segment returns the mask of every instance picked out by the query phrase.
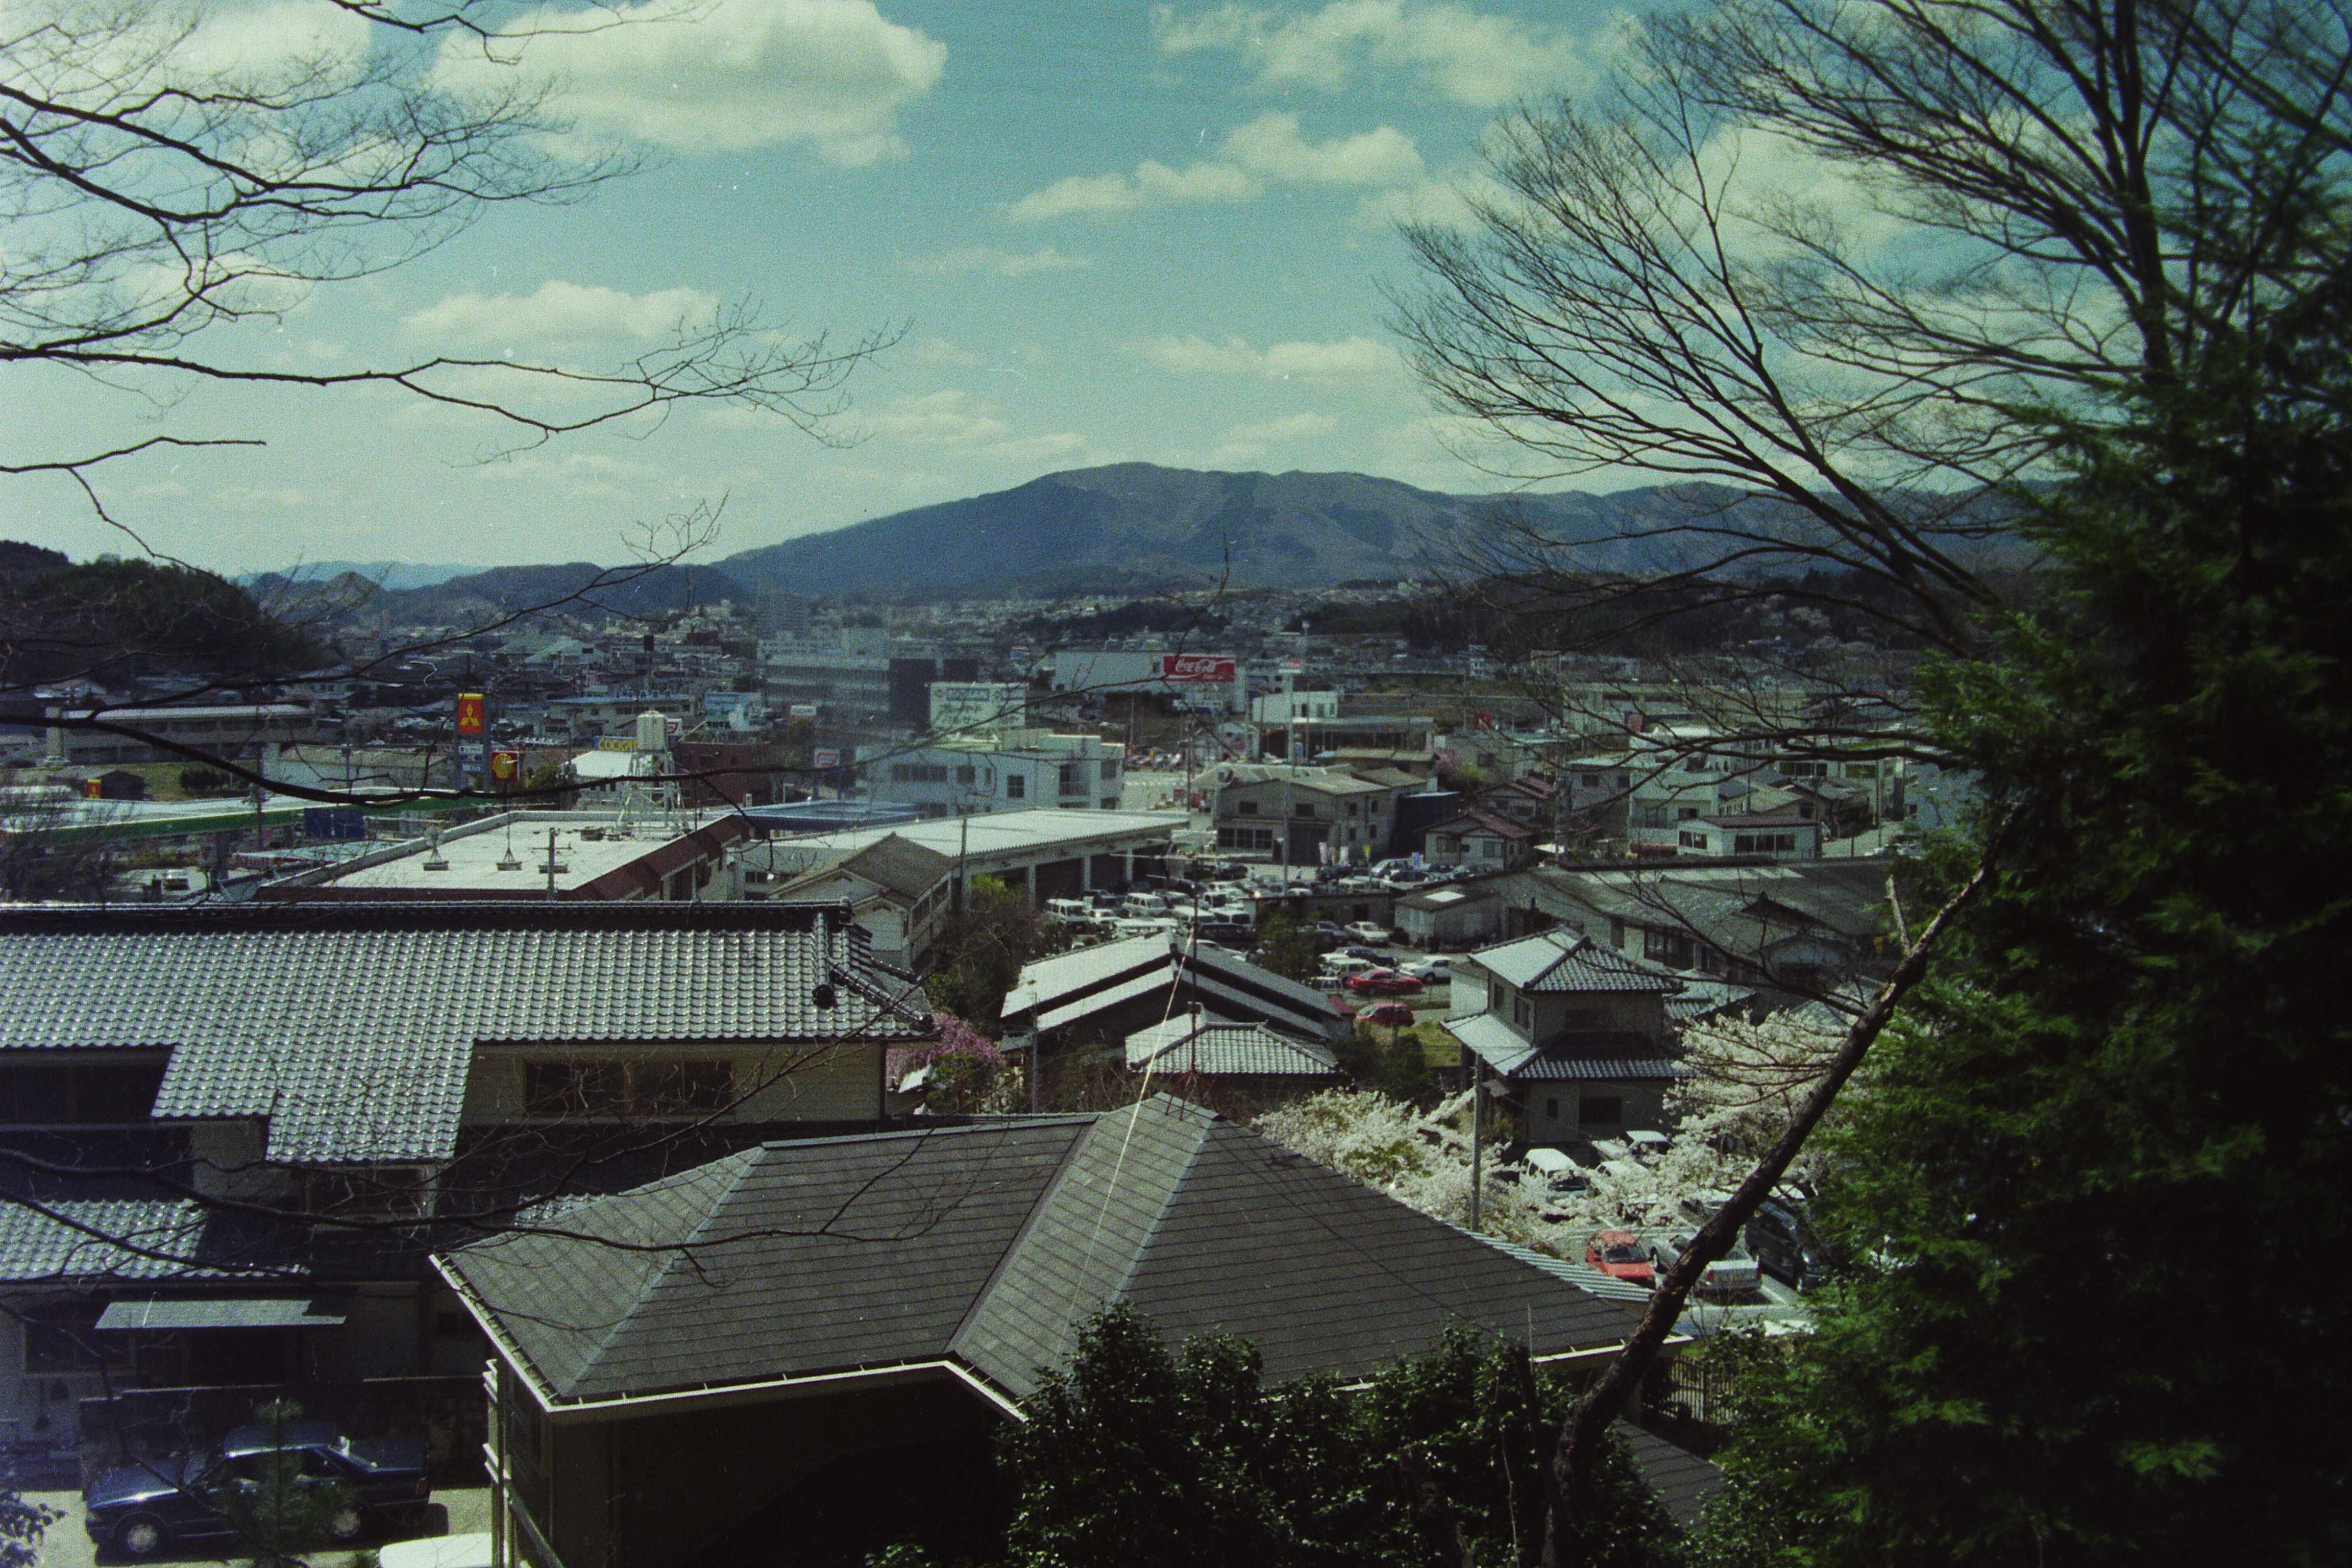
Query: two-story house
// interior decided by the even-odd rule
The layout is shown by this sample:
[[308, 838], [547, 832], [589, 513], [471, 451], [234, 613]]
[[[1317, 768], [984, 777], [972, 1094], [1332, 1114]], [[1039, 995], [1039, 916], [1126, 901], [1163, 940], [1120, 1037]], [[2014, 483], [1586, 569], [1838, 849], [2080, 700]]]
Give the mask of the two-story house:
[[909, 976], [876, 962], [846, 904], [583, 904], [561, 902], [16, 908], [0, 920], [0, 1418], [22, 1436], [72, 1440], [79, 1401], [128, 1389], [209, 1384], [340, 1384], [478, 1368], [479, 1344], [425, 1263], [430, 1245], [509, 1226], [520, 1205], [548, 1196], [613, 1190], [763, 1139], [872, 1131], [884, 1123], [884, 1051], [932, 1032], [929, 1004]]
[[1665, 1000], [1684, 988], [1681, 980], [1565, 930], [1552, 930], [1482, 950], [1454, 963], [1452, 989], [1454, 1014], [1444, 1025], [1462, 1047], [1465, 1069], [1501, 1079], [1519, 1140], [1540, 1146], [1570, 1147], [1633, 1129], [1670, 1130], [1665, 1091], [1687, 1071], [1679, 1059]]
[[1210, 771], [1207, 779], [1219, 849], [1254, 855], [1292, 865], [1313, 865], [1322, 861], [1363, 863], [1392, 854], [1399, 800], [1422, 786], [1418, 781], [1398, 773], [1369, 779], [1339, 768], [1224, 763]]

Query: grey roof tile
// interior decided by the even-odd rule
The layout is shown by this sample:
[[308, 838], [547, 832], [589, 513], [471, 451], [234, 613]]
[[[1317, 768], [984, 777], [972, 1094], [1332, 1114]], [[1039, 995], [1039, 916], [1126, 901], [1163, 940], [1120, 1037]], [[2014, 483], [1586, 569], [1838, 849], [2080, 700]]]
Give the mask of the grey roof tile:
[[1255, 1340], [1277, 1380], [1317, 1369], [1351, 1375], [1426, 1348], [1449, 1323], [1528, 1340], [1540, 1353], [1619, 1343], [1626, 1313], [1556, 1272], [1512, 1256], [1196, 1108], [1161, 1096], [1117, 1112], [767, 1146], [667, 1183], [566, 1212], [557, 1233], [495, 1238], [451, 1254], [448, 1265], [555, 1399], [581, 1400], [954, 1357], [1016, 1396], [1066, 1358], [1085, 1321], [1112, 1300], [1130, 1300], [1172, 1335], [1233, 1331]]
[[[433, 1161], [453, 1152], [473, 1045], [485, 1040], [875, 1040], [886, 1045], [923, 1037], [932, 1027], [920, 990], [877, 964], [843, 904], [466, 904], [256, 905], [168, 911], [19, 909], [0, 912], [0, 988], [12, 1001], [0, 1021], [0, 1050], [168, 1046], [173, 1051], [153, 1112], [163, 1118], [268, 1117], [271, 1160]], [[819, 984], [832, 984], [835, 1005], [818, 1006]]]

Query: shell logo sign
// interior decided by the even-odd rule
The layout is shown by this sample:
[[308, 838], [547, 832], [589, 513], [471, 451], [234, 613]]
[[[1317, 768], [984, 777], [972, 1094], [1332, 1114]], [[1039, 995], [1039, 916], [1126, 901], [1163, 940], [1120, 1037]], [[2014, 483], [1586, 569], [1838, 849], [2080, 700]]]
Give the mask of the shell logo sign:
[[1162, 657], [1162, 679], [1169, 682], [1232, 684], [1236, 680], [1236, 659], [1231, 656], [1184, 654], [1169, 654]]

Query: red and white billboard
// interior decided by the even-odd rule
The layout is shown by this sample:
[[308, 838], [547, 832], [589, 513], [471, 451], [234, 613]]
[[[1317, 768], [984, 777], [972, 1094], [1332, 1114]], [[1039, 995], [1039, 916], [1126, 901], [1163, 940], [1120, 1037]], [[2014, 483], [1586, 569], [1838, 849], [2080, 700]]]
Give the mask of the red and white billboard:
[[1236, 680], [1237, 660], [1232, 656], [1200, 654], [1170, 654], [1162, 656], [1162, 679], [1169, 682], [1232, 684]]

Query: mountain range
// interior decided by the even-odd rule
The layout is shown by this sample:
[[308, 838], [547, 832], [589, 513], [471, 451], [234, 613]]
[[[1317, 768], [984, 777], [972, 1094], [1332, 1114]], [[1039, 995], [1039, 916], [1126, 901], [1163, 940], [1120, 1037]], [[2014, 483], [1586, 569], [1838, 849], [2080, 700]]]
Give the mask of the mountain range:
[[[650, 616], [720, 597], [753, 604], [782, 597], [862, 596], [880, 600], [920, 600], [1214, 586], [1298, 589], [1433, 574], [1490, 518], [1511, 514], [1566, 545], [1590, 569], [1645, 571], [1680, 564], [1684, 549], [1671, 531], [1698, 516], [1779, 504], [1717, 487], [1659, 487], [1598, 495], [1567, 490], [1505, 496], [1448, 495], [1359, 473], [1209, 473], [1133, 463], [1050, 474], [1006, 490], [915, 509], [740, 552], [709, 565], [663, 567], [591, 595], [591, 603], [624, 615]], [[444, 571], [380, 562], [352, 570], [383, 589], [370, 595], [372, 612], [399, 622], [463, 624], [553, 601], [593, 581], [598, 569], [589, 563], [496, 568], [420, 584], [414, 574]], [[316, 584], [332, 563], [301, 568], [298, 581]], [[289, 574], [266, 574], [249, 582], [288, 585]]]

